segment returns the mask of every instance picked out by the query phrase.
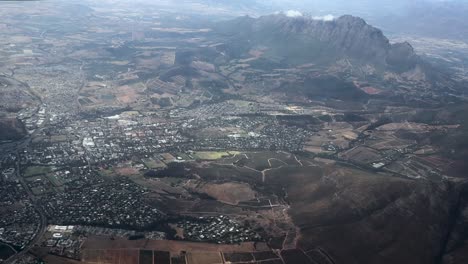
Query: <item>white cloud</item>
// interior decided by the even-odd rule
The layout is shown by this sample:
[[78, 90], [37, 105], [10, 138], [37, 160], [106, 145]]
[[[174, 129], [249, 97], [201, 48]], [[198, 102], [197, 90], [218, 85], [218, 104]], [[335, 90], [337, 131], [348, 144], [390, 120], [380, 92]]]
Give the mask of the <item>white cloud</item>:
[[289, 17], [300, 17], [304, 15], [300, 12], [296, 10], [289, 10], [285, 12], [285, 15]]
[[329, 14], [330, 15], [321, 16], [317, 16], [313, 17], [313, 19], [318, 20], [328, 21], [332, 21], [336, 18], [333, 15]]

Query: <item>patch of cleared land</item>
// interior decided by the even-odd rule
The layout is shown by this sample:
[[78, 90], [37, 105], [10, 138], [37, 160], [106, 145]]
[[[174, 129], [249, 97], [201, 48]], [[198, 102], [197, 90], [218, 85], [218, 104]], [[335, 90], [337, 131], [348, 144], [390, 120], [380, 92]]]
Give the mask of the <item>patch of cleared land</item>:
[[156, 158], [149, 158], [147, 159], [143, 159], [143, 163], [146, 164], [144, 165], [150, 169], [161, 169], [167, 167], [165, 163], [164, 163], [160, 160]]
[[220, 253], [219, 252], [215, 253], [213, 252], [209, 253], [197, 252], [187, 253], [187, 262], [190, 264], [214, 264], [223, 263], [223, 261]]
[[231, 151], [227, 152], [223, 151], [202, 151], [198, 152], [195, 152], [194, 155], [197, 159], [204, 160], [216, 160], [233, 155], [239, 154], [241, 152]]
[[244, 201], [248, 201], [254, 199], [256, 196], [255, 190], [254, 192], [249, 185], [244, 183], [240, 183], [230, 182], [231, 183], [215, 184], [204, 184], [197, 189], [198, 192], [204, 193], [214, 198], [219, 201], [224, 203], [236, 205]]

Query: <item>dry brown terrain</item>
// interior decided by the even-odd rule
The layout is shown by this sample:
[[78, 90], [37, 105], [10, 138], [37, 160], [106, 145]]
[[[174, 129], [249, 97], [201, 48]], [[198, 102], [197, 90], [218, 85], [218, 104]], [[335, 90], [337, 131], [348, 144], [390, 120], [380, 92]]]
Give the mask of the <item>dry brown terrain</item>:
[[240, 202], [247, 201], [251, 200], [255, 198], [256, 194], [251, 188], [248, 184], [242, 183], [228, 182], [230, 183], [216, 184], [206, 183], [196, 187], [196, 191], [204, 193], [216, 199], [221, 202], [233, 205], [237, 205]]
[[191, 253], [187, 254], [187, 262], [190, 264], [220, 264], [224, 263], [223, 261], [220, 253], [209, 253], [198, 252], [194, 253]]
[[321, 168], [317, 167], [278, 170], [268, 176], [279, 186], [286, 186], [291, 207], [289, 211], [296, 225], [300, 228], [301, 235], [296, 245], [306, 251], [319, 246], [334, 258], [337, 263], [432, 263], [440, 248], [443, 240], [442, 234], [446, 232], [450, 218], [449, 209], [454, 201], [450, 184], [435, 185], [427, 182], [419, 182], [368, 173], [363, 171], [335, 166]]
[[107, 238], [97, 237], [90, 237], [83, 245], [83, 250], [108, 249], [144, 249], [165, 251], [172, 252], [179, 252], [183, 251], [194, 252], [251, 252], [256, 251], [255, 243], [251, 242], [231, 245], [214, 244], [166, 240], [131, 240], [119, 239], [111, 240]]

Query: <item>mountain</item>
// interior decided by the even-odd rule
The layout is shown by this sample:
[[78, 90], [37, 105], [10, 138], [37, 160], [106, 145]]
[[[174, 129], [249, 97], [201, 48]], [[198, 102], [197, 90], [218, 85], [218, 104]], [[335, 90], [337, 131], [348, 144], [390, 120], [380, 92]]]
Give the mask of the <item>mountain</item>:
[[251, 49], [267, 47], [266, 56], [279, 58], [290, 64], [313, 63], [323, 63], [330, 64], [343, 59], [349, 59], [360, 64], [371, 64], [378, 68], [389, 69], [399, 72], [407, 71], [413, 69], [420, 60], [409, 43], [390, 44], [389, 40], [383, 35], [382, 31], [366, 23], [363, 19], [348, 15], [342, 16], [335, 20], [329, 21], [317, 20], [306, 17], [289, 17], [285, 15], [271, 15], [258, 18], [242, 17], [232, 21], [224, 23], [217, 27], [217, 31], [223, 35], [230, 36], [232, 56], [239, 56]]
[[[163, 73], [164, 79], [169, 79], [181, 71], [193, 76], [208, 75], [195, 66], [198, 61], [205, 61], [223, 70], [224, 76], [218, 81], [224, 85], [208, 85], [212, 87], [226, 87], [230, 86], [223, 79], [231, 75], [242, 76], [242, 81], [230, 84], [238, 87], [244, 87], [258, 94], [276, 92], [284, 95], [285, 100], [289, 100], [293, 97], [313, 99], [322, 98], [350, 101], [365, 100], [369, 94], [390, 94], [406, 102], [425, 97], [424, 101], [430, 104], [439, 102], [433, 98], [454, 94], [461, 94], [463, 87], [452, 78], [452, 73], [440, 69], [418, 56], [410, 43], [391, 43], [381, 30], [368, 24], [364, 19], [349, 15], [345, 15], [335, 19], [316, 19], [295, 12], [263, 16], [256, 18], [246, 16], [231, 20], [209, 24], [212, 31], [206, 33], [205, 37], [211, 40], [210, 44], [195, 48], [178, 50], [176, 54], [176, 68]], [[296, 93], [289, 93], [293, 89]]]
[[[195, 48], [177, 49], [175, 60], [176, 64], [161, 75], [165, 81], [181, 73], [191, 76], [209, 76], [210, 84], [203, 83], [203, 86], [214, 87], [218, 91], [227, 87], [243, 87], [257, 94], [269, 94], [276, 92], [283, 95], [286, 101], [293, 99], [303, 100], [328, 99], [349, 101], [364, 100], [370, 95], [382, 94], [395, 96], [406, 102], [425, 97], [424, 102], [437, 103], [433, 98], [452, 94], [461, 94], [461, 85], [454, 83], [451, 73], [442, 71], [424, 60], [416, 54], [410, 43], [391, 43], [381, 30], [370, 25], [361, 18], [349, 15], [330, 20], [316, 19], [295, 13], [263, 16], [258, 18], [246, 16], [231, 20], [210, 24], [211, 31], [203, 35], [211, 41], [206, 45]], [[200, 61], [204, 61], [221, 70], [223, 76], [218, 76], [217, 84], [213, 85], [213, 76], [198, 66]], [[235, 80], [225, 81], [231, 76], [236, 76]]]

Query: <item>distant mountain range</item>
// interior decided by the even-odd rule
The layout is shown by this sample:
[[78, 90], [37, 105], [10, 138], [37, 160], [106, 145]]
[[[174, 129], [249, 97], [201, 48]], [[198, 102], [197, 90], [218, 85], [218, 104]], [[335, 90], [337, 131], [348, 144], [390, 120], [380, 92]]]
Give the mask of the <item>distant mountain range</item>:
[[397, 33], [402, 33], [421, 36], [452, 39], [468, 41], [468, 3], [449, 1], [436, 1], [431, 3], [419, 4], [414, 4], [410, 5], [406, 12], [373, 18], [372, 20], [377, 24], [382, 26], [386, 31]]

